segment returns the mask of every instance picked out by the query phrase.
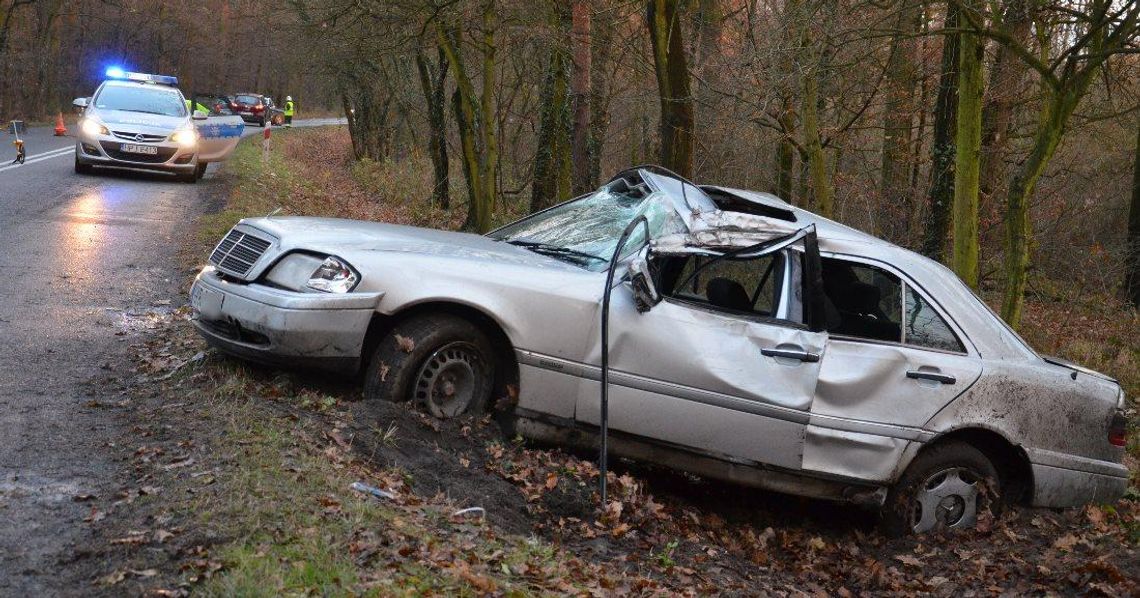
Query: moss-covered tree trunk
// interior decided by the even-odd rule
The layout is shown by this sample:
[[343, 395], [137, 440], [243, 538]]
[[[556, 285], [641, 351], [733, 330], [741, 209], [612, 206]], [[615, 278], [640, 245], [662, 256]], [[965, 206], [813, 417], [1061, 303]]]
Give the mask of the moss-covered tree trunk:
[[1034, 138], [1033, 146], [1028, 156], [1011, 179], [1007, 196], [1005, 264], [1006, 284], [1001, 315], [1008, 324], [1016, 328], [1020, 325], [1030, 259], [1031, 225], [1029, 214], [1029, 201], [1039, 178], [1047, 166], [1059, 144], [1068, 121], [1091, 81], [1093, 73], [1089, 72], [1086, 80], [1079, 81], [1046, 97]]
[[450, 187], [446, 132], [446, 91], [445, 87], [448, 68], [445, 53], [442, 48], [438, 48], [438, 62], [434, 65], [430, 64], [420, 51], [416, 53], [416, 60], [421, 90], [427, 106], [429, 130], [428, 149], [433, 166], [433, 174], [434, 180], [432, 197], [435, 204], [444, 209], [450, 208]]
[[660, 157], [663, 165], [685, 177], [692, 177], [694, 141], [693, 137], [695, 116], [693, 99], [690, 89], [690, 77], [679, 13], [684, 4], [684, 0], [649, 0], [647, 6], [647, 20], [651, 41], [661, 109], [660, 132]]
[[460, 30], [456, 25], [441, 25], [438, 29], [439, 46], [444, 50], [448, 63], [456, 81], [456, 87], [452, 100], [452, 104], [459, 136], [463, 171], [468, 191], [468, 209], [463, 229], [479, 231], [478, 225], [487, 203], [483, 196], [486, 188], [482, 180], [479, 153], [476, 146], [477, 141], [478, 113], [474, 88], [466, 71], [459, 48]]
[[570, 15], [565, 4], [556, 2], [551, 23], [557, 41], [551, 45], [541, 96], [540, 118], [530, 205], [530, 211], [536, 212], [569, 198], [571, 194], [571, 158], [570, 151], [571, 105], [569, 75], [571, 60], [564, 42], [569, 25]]
[[481, 233], [490, 230], [497, 197], [499, 156], [497, 133], [497, 108], [494, 94], [496, 49], [495, 40], [495, 0], [486, 0], [482, 16], [483, 40], [481, 110], [481, 121], [479, 129], [482, 133], [483, 149], [482, 160], [480, 161], [481, 177], [484, 188], [480, 206], [475, 214], [474, 229]]
[[953, 32], [959, 25], [959, 7], [952, 2], [947, 4], [944, 28], [949, 32], [944, 35], [938, 93], [936, 98], [931, 153], [931, 182], [928, 197], [928, 207], [922, 251], [927, 257], [944, 262], [947, 242], [950, 233], [951, 211], [954, 195], [955, 162], [956, 150], [954, 140], [957, 124], [959, 64], [959, 35]]
[[983, 72], [984, 40], [980, 34], [964, 31], [960, 36], [958, 105], [955, 141], [955, 168], [953, 213], [953, 245], [952, 268], [959, 277], [971, 287], [977, 288], [979, 273], [978, 207], [982, 113], [984, 82]]

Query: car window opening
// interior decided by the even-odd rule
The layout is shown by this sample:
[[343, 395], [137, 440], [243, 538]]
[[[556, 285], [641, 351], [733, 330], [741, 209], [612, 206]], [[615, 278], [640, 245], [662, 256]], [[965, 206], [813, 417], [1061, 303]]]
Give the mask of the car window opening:
[[865, 339], [900, 343], [925, 348], [964, 353], [963, 345], [946, 321], [913, 287], [904, 284], [896, 275], [874, 266], [832, 258], [821, 258], [827, 332], [837, 335]]

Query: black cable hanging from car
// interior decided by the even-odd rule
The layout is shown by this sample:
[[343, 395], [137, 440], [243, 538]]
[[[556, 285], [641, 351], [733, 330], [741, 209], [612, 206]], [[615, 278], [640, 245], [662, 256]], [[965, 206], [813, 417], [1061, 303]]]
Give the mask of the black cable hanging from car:
[[601, 366], [600, 427], [601, 444], [599, 460], [600, 478], [600, 497], [602, 508], [606, 506], [607, 492], [608, 452], [608, 394], [609, 372], [609, 308], [616, 267], [623, 248], [638, 225], [643, 225], [645, 229], [645, 242], [649, 243], [650, 237], [649, 222], [642, 214], [630, 222], [619, 238], [610, 261], [602, 303], [601, 326]]

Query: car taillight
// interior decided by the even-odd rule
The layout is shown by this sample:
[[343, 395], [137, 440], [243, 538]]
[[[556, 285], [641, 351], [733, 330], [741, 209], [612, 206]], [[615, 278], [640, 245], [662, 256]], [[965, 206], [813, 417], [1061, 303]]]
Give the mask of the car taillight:
[[1114, 415], [1111, 421], [1108, 432], [1108, 437], [1109, 443], [1115, 446], [1122, 447], [1126, 446], [1127, 442], [1127, 420], [1123, 412], [1118, 410]]
[[264, 110], [264, 106], [260, 105], [256, 105], [258, 106], [253, 106], [251, 109], [252, 112], [260, 112]]

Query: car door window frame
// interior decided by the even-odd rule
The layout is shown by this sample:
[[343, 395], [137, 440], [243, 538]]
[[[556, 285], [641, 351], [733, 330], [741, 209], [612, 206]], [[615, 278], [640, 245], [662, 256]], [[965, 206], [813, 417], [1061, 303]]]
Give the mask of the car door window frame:
[[[779, 297], [775, 304], [775, 313], [767, 316], [757, 313], [749, 313], [721, 308], [708, 302], [673, 295], [675, 287], [668, 293], [662, 293], [662, 300], [681, 307], [703, 310], [724, 317], [732, 317], [764, 324], [773, 325], [803, 330], [810, 330], [809, 325], [788, 318], [793, 298], [792, 285], [796, 279], [793, 269], [800, 266], [795, 265], [802, 252], [799, 248], [788, 247], [769, 254], [782, 261], [778, 268], [780, 278], [778, 282]], [[676, 284], [687, 282], [679, 279]], [[692, 254], [689, 258], [696, 257], [699, 254]], [[667, 256], [674, 259], [681, 256]], [[708, 256], [717, 259], [722, 256]], [[756, 256], [755, 260], [763, 256]], [[657, 280], [659, 287], [661, 281]]]
[[[968, 336], [952, 318], [947, 317], [944, 309], [925, 289], [904, 272], [890, 264], [876, 259], [856, 255], [824, 251], [820, 251], [821, 258], [829, 258], [878, 268], [898, 278], [900, 282], [900, 340], [896, 342], [834, 333], [829, 333], [831, 339], [838, 340], [905, 347], [918, 350], [961, 356], [978, 356], [977, 350]], [[937, 315], [945, 322], [964, 350], [954, 351], [906, 343], [905, 319], [906, 315], [906, 292], [911, 289], [915, 290], [918, 294]]]

